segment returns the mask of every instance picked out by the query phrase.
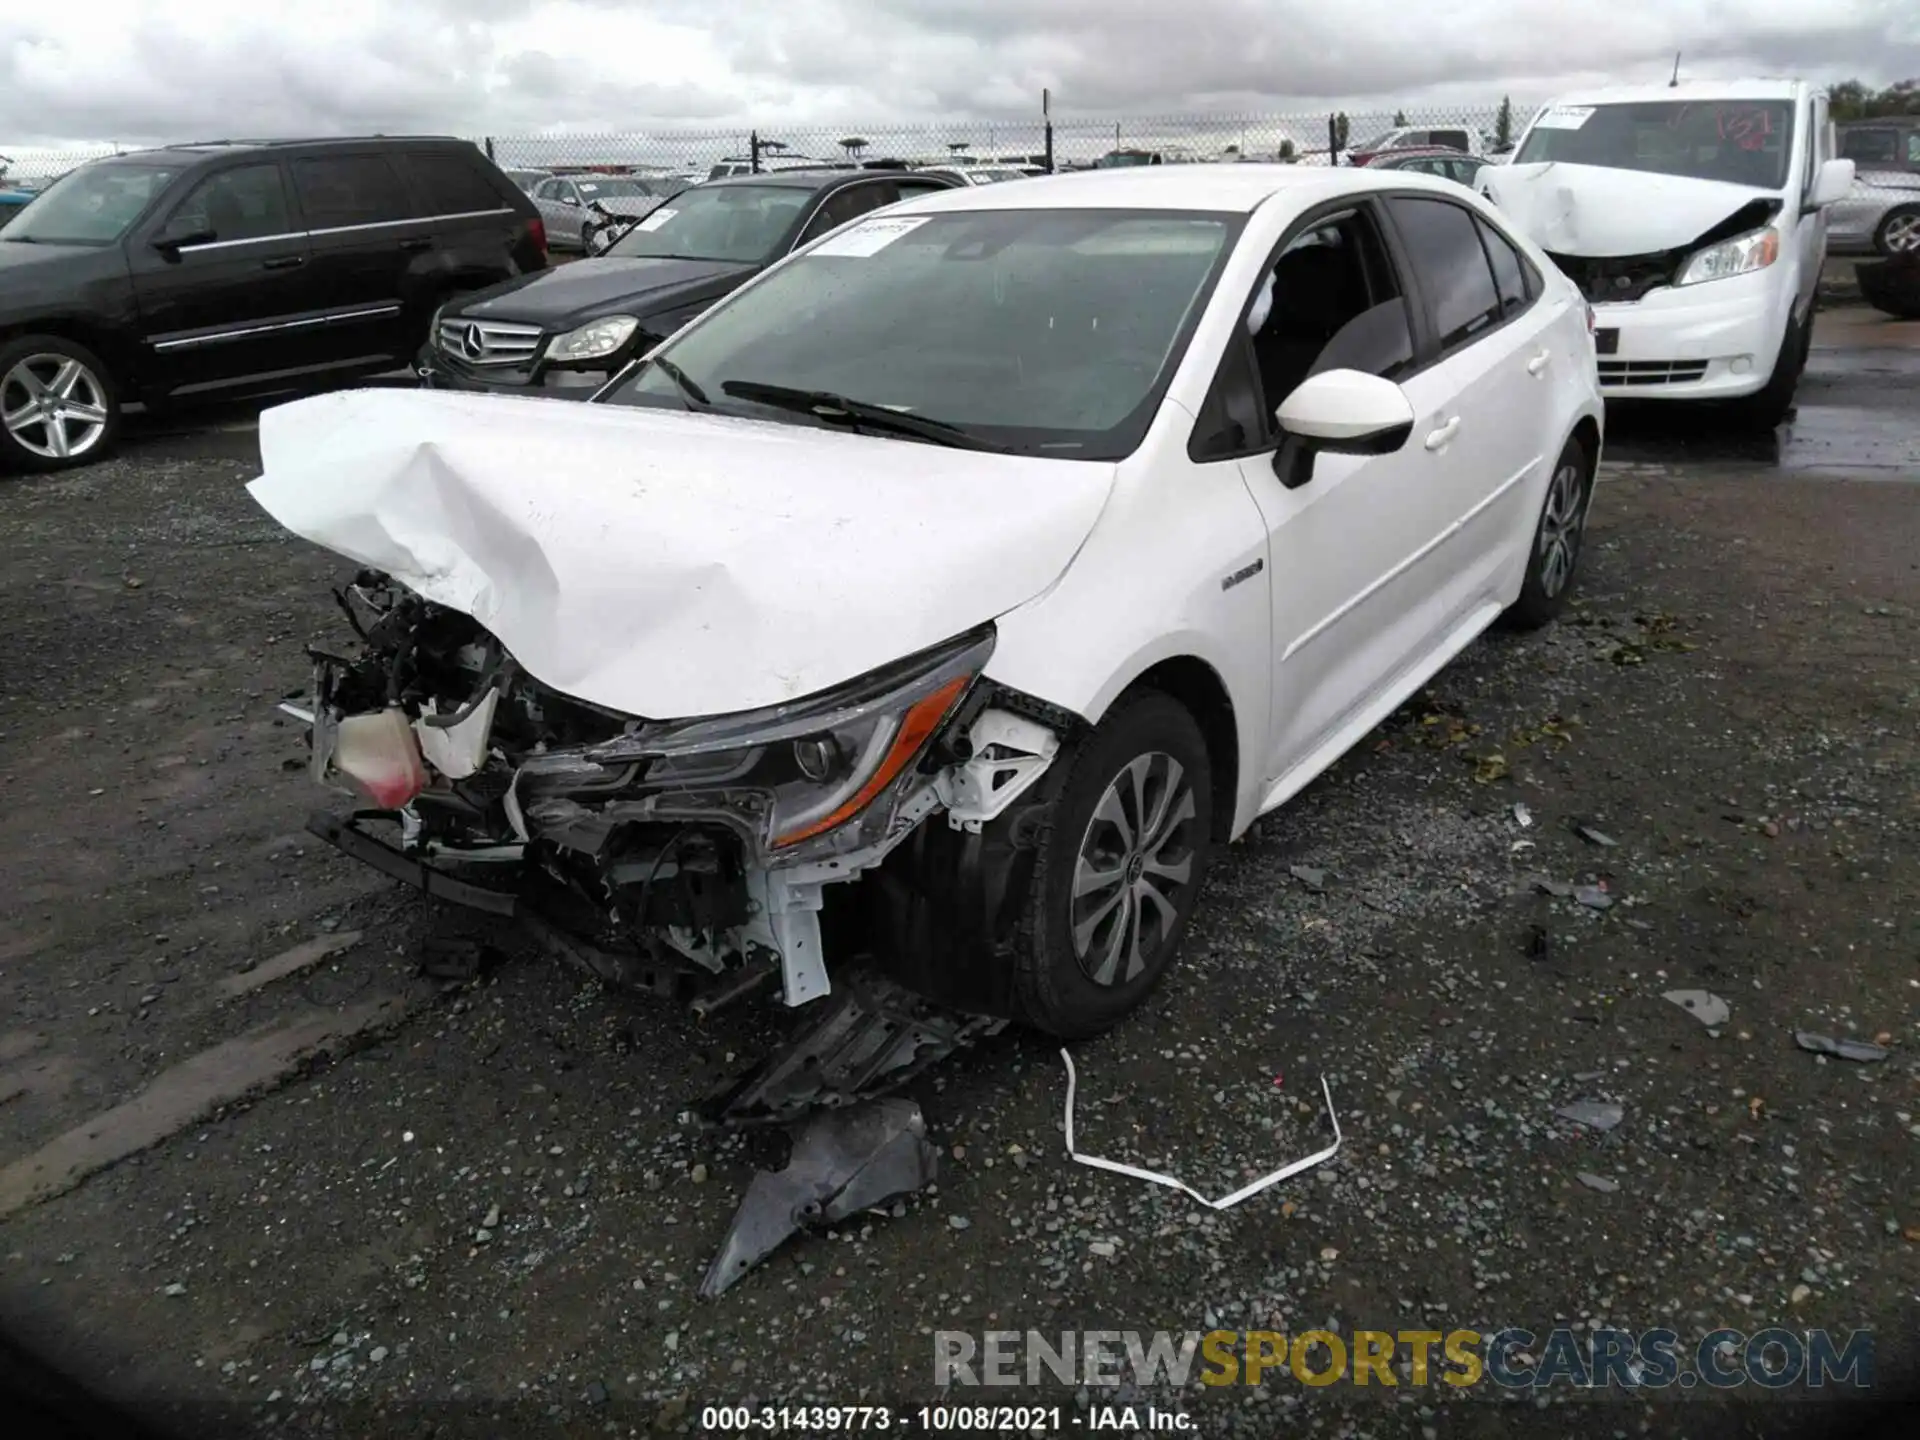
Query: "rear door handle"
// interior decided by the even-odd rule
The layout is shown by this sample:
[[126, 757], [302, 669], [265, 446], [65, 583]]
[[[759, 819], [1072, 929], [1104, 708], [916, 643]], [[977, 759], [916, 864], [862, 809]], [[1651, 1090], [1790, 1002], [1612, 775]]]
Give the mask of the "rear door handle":
[[1529, 375], [1538, 376], [1546, 370], [1551, 360], [1551, 352], [1543, 350], [1528, 360], [1527, 368]]
[[305, 263], [305, 257], [300, 255], [285, 256], [270, 258], [262, 262], [262, 268], [267, 270], [286, 269], [295, 268]]
[[415, 237], [400, 241], [400, 250], [408, 252], [416, 252], [430, 249], [434, 243], [431, 237]]
[[1430, 451], [1437, 451], [1445, 447], [1453, 438], [1461, 423], [1461, 417], [1455, 416], [1427, 434], [1424, 447]]

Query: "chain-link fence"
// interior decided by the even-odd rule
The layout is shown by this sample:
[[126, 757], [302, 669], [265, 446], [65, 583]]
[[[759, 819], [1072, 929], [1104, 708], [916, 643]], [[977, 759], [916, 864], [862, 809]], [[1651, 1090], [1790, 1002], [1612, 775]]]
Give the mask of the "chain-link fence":
[[[1347, 152], [1381, 140], [1392, 130], [1431, 132], [1435, 142], [1478, 151], [1496, 151], [1519, 133], [1530, 111], [1502, 103], [1485, 106], [1319, 114], [1199, 114], [1113, 118], [1037, 118], [1030, 122], [964, 120], [909, 125], [808, 127], [747, 125], [730, 129], [666, 128], [600, 133], [474, 136], [503, 167], [558, 170], [642, 168], [704, 175], [718, 163], [760, 164], [762, 168], [884, 159], [916, 164], [1013, 162], [1061, 169], [1085, 167], [1109, 156], [1134, 163], [1226, 160], [1325, 162], [1331, 147]], [[11, 148], [0, 138], [1, 181], [44, 181], [79, 164], [129, 147], [102, 146], [70, 151]]]
[[1385, 144], [1390, 136], [1405, 143], [1432, 143], [1491, 154], [1509, 145], [1525, 118], [1509, 105], [1439, 110], [1287, 115], [1225, 114], [1006, 121], [970, 121], [874, 127], [760, 127], [692, 132], [673, 130], [597, 135], [486, 136], [483, 142], [497, 161], [509, 169], [644, 168], [705, 175], [716, 164], [738, 164], [773, 169], [813, 163], [845, 164], [889, 160], [921, 165], [1015, 163], [1065, 169], [1116, 163], [1247, 161], [1323, 162], [1334, 147], [1346, 153]]

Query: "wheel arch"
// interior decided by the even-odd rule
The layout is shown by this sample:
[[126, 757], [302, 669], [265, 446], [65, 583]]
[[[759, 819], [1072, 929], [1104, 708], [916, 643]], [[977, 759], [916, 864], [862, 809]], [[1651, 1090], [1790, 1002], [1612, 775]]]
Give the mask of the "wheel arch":
[[31, 337], [42, 336], [66, 340], [84, 347], [98, 357], [109, 372], [107, 377], [117, 390], [122, 404], [139, 397], [131, 393], [138, 384], [139, 378], [132, 363], [133, 349], [126, 337], [112, 327], [79, 317], [62, 315], [38, 318], [30, 321], [0, 325], [0, 348]]
[[1603, 434], [1598, 418], [1584, 412], [1577, 420], [1570, 433], [1570, 438], [1581, 443], [1593, 467], [1597, 470], [1603, 443]]
[[1232, 839], [1239, 791], [1240, 746], [1236, 713], [1227, 687], [1214, 667], [1194, 655], [1177, 655], [1156, 662], [1126, 685], [1115, 700], [1146, 691], [1164, 693], [1185, 707], [1198, 725], [1207, 748], [1213, 815], [1213, 839], [1222, 844]]

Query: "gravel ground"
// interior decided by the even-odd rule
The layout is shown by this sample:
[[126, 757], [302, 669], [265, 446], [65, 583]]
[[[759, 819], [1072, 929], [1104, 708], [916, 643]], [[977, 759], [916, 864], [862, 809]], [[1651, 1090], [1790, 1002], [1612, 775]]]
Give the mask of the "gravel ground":
[[[1600, 492], [1578, 612], [1544, 634], [1489, 637], [1218, 866], [1181, 966], [1136, 1019], [1079, 1050], [1081, 1147], [1224, 1191], [1328, 1143], [1319, 1082], [1329, 1083], [1346, 1141], [1336, 1160], [1228, 1212], [1071, 1163], [1062, 1147], [1063, 1070], [1055, 1048], [1011, 1034], [954, 1059], [914, 1088], [943, 1154], [937, 1189], [785, 1250], [714, 1304], [692, 1293], [753, 1170], [754, 1152], [694, 1127], [684, 1105], [748, 1033], [587, 986], [517, 950], [476, 983], [421, 990], [411, 978], [421, 937], [458, 927], [302, 833], [315, 793], [273, 700], [305, 684], [301, 645], [333, 624], [324, 587], [343, 567], [277, 531], [244, 495], [254, 445], [244, 417], [186, 434], [144, 434], [108, 465], [0, 488], [7, 664], [0, 761], [10, 825], [0, 837], [0, 1163], [14, 1161], [117, 1104], [168, 1067], [261, 1026], [404, 993], [411, 1018], [367, 1031], [258, 1094], [0, 1223], [0, 1320], [104, 1391], [221, 1431], [697, 1430], [706, 1403], [931, 1400], [934, 1330], [1499, 1328], [1504, 1325], [1875, 1328], [1881, 1384], [1909, 1375], [1920, 1274], [1920, 928], [1914, 906], [1920, 844], [1920, 509], [1913, 486], [1661, 458], [1662, 442], [1625, 440]], [[1155, 1396], [1212, 1435], [1506, 1433], [1521, 1413], [1482, 1390], [1338, 1394], [1289, 1381]], [[1592, 1402], [1562, 1392], [1526, 1433], [1619, 1435], [1723, 1430], [1696, 1396]], [[1808, 395], [1920, 414], [1920, 372], [1840, 368]], [[231, 979], [294, 945], [331, 936], [345, 948], [233, 998]], [[1796, 1028], [1881, 1042], [1890, 1058], [1857, 1065], [1797, 1049]], [[1737, 1416], [1750, 1433], [1800, 1433], [1808, 1406], [1767, 1406]], [[1661, 996], [1706, 989], [1732, 1008], [1713, 1029]], [[1604, 1133], [1557, 1116], [1581, 1099], [1617, 1104], [1625, 1118]], [[960, 1396], [1085, 1406], [1111, 1397], [1046, 1388]]]

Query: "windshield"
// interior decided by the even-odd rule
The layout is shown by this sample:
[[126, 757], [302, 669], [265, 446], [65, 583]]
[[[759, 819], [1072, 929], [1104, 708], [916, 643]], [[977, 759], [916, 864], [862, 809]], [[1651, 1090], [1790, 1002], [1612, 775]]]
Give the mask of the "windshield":
[[1550, 107], [1534, 124], [1513, 163], [1558, 161], [1726, 182], [1762, 189], [1778, 189], [1785, 184], [1793, 151], [1793, 106], [1791, 100], [1709, 100]]
[[596, 199], [649, 197], [656, 192], [644, 181], [623, 177], [601, 180], [576, 182], [577, 188], [583, 197], [591, 201]]
[[116, 242], [179, 173], [178, 167], [120, 163], [82, 166], [53, 183], [5, 228], [6, 241], [49, 244], [106, 245]]
[[652, 212], [606, 252], [617, 257], [670, 257], [754, 264], [767, 261], [812, 197], [811, 189], [791, 186], [722, 185], [689, 189]]
[[812, 416], [762, 407], [730, 396], [727, 387], [740, 382], [830, 394], [949, 425], [990, 448], [1084, 459], [1118, 459], [1138, 446], [1243, 217], [1185, 212], [1024, 210], [874, 217], [839, 232], [744, 291], [657, 353], [668, 365], [642, 364], [606, 396], [611, 403], [679, 406], [702, 394], [718, 410], [814, 423]]

